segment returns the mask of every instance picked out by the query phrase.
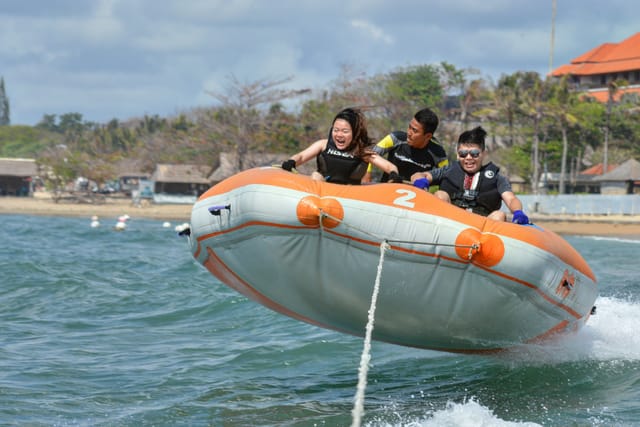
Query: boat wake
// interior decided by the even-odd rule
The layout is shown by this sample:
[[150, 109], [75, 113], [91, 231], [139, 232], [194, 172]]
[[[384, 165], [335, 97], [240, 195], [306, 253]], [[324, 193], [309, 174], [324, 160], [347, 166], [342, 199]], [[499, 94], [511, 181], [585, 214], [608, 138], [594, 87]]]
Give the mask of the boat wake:
[[640, 360], [640, 336], [637, 332], [640, 327], [640, 302], [610, 297], [601, 297], [596, 300], [597, 314], [591, 318], [585, 327], [573, 340], [587, 343], [588, 353], [584, 354], [592, 359], [603, 360], [619, 359], [630, 360]]
[[587, 238], [592, 240], [601, 241], [613, 242], [622, 243], [626, 243], [640, 245], [640, 239], [636, 238], [631, 238], [611, 236], [583, 236], [583, 238]]
[[406, 426], [423, 427], [440, 427], [445, 426], [468, 427], [486, 426], [499, 427], [534, 427], [542, 425], [532, 422], [520, 421], [514, 422], [501, 419], [490, 409], [477, 402], [474, 398], [462, 403], [448, 402], [444, 409], [436, 410], [422, 418], [412, 420], [406, 419], [397, 424], [391, 424], [387, 422], [371, 423], [365, 424], [370, 427], [402, 427]]
[[640, 361], [640, 335], [636, 333], [640, 326], [640, 302], [613, 297], [599, 297], [596, 302], [597, 311], [580, 331], [573, 335], [565, 336], [558, 340], [551, 340], [540, 345], [528, 344], [522, 345], [501, 354], [497, 357], [512, 362], [522, 362], [528, 364], [554, 364], [570, 362], [594, 360], [598, 361], [621, 360]]

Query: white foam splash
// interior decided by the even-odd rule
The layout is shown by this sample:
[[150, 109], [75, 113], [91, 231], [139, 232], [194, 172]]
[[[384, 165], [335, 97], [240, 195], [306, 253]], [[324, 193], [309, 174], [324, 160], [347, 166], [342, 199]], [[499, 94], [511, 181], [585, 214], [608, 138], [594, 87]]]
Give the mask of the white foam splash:
[[366, 425], [370, 427], [477, 427], [539, 427], [540, 424], [529, 422], [518, 422], [506, 421], [499, 418], [488, 408], [472, 399], [463, 403], [448, 402], [444, 409], [433, 412], [428, 418], [418, 419], [411, 421], [404, 421], [400, 424], [380, 423], [375, 422]]
[[634, 360], [640, 360], [640, 336], [637, 332], [640, 328], [640, 303], [609, 297], [600, 297], [596, 301], [597, 312], [577, 335], [571, 339], [568, 343], [577, 342], [585, 343], [589, 346], [581, 346], [588, 351], [585, 355], [592, 359], [603, 360], [617, 359]]
[[600, 361], [615, 360], [640, 360], [640, 334], [636, 333], [640, 326], [640, 303], [612, 297], [599, 297], [595, 303], [597, 310], [584, 327], [576, 333], [562, 336], [557, 339], [537, 345], [523, 345], [497, 356], [509, 361], [539, 364], [560, 363], [584, 360], [596, 360]]

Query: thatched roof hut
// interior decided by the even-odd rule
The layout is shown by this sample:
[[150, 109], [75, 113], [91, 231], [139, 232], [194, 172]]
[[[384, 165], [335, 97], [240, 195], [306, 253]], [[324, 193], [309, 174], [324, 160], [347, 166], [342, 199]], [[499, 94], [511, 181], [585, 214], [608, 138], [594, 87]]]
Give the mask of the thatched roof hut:
[[38, 168], [35, 159], [9, 158], [0, 158], [0, 195], [26, 196], [32, 193], [31, 184], [34, 178], [38, 173]]
[[631, 194], [635, 192], [636, 188], [640, 189], [640, 162], [632, 158], [627, 160], [611, 171], [593, 178], [594, 181], [600, 182], [600, 192], [603, 194]]

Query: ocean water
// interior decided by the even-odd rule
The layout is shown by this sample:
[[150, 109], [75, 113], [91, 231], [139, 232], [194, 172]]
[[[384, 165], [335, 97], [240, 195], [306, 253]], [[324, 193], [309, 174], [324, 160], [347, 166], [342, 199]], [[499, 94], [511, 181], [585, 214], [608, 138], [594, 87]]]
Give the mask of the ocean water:
[[[186, 240], [160, 221], [131, 218], [126, 231], [113, 231], [114, 219], [103, 219], [100, 228], [90, 228], [90, 219], [0, 215], [0, 426], [350, 426], [364, 340], [308, 325], [268, 310], [222, 285], [191, 257]], [[526, 346], [495, 356], [457, 355], [372, 342], [361, 425], [375, 426], [640, 426], [640, 284], [638, 262], [640, 242], [637, 238], [566, 237], [584, 255], [600, 280], [600, 295], [596, 301], [597, 313], [581, 332], [562, 341], [539, 346]]]

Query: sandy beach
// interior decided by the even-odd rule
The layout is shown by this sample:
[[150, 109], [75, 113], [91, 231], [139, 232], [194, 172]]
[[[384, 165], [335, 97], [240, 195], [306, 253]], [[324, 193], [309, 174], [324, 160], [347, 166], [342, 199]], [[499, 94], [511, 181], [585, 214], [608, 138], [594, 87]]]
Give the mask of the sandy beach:
[[192, 205], [174, 204], [157, 205], [153, 204], [144, 204], [140, 206], [135, 206], [131, 199], [113, 198], [106, 198], [104, 204], [62, 202], [56, 203], [49, 197], [42, 195], [34, 197], [0, 197], [0, 214], [20, 214], [52, 216], [85, 217], [89, 220], [94, 214], [101, 219], [117, 218], [125, 214], [133, 218], [144, 218], [172, 221], [189, 222]]
[[[148, 204], [141, 206], [135, 206], [130, 199], [107, 198], [104, 204], [76, 203], [62, 202], [56, 203], [46, 195], [36, 193], [36, 197], [0, 197], [0, 214], [18, 214], [52, 216], [85, 217], [89, 220], [94, 214], [102, 220], [112, 218], [116, 219], [122, 215], [128, 215], [132, 218], [143, 218], [177, 222], [189, 222], [192, 205], [176, 204]], [[640, 238], [640, 215], [628, 216], [619, 215], [601, 216], [591, 215], [587, 216], [561, 215], [539, 215], [531, 214], [530, 218], [532, 222], [542, 227], [560, 234], [615, 236], [634, 238]]]

